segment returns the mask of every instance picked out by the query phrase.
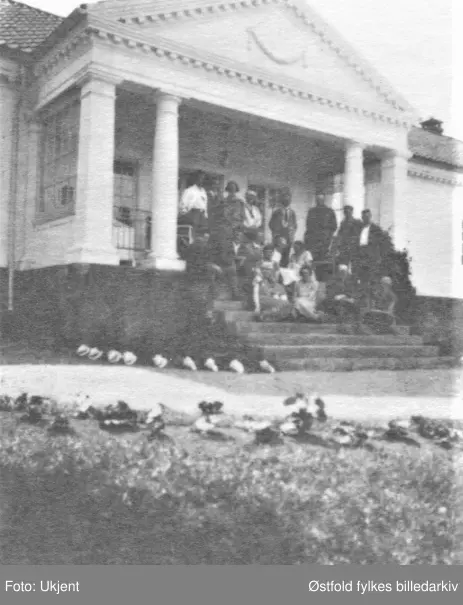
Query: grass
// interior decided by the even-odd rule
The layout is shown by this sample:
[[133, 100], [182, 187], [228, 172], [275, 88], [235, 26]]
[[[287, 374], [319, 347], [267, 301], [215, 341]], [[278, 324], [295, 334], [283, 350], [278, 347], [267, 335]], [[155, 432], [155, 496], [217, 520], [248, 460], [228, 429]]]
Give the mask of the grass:
[[0, 564], [303, 564], [369, 564], [380, 563], [413, 564], [461, 564], [453, 537], [463, 520], [461, 497], [457, 490], [452, 453], [434, 447], [412, 448], [400, 444], [377, 447], [374, 451], [337, 449], [291, 443], [274, 446], [251, 446], [238, 438], [233, 441], [215, 442], [191, 433], [187, 426], [170, 426], [166, 429], [173, 442], [148, 442], [142, 433], [116, 437], [103, 431], [90, 421], [74, 422], [75, 436], [50, 437], [44, 429], [19, 423], [13, 414], [0, 413]]

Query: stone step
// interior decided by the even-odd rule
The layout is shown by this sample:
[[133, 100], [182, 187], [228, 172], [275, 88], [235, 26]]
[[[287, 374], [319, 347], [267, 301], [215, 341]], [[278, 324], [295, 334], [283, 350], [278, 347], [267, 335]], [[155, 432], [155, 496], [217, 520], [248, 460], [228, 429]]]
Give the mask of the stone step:
[[243, 337], [252, 345], [259, 346], [272, 345], [276, 346], [287, 345], [291, 346], [320, 345], [352, 345], [375, 346], [389, 345], [392, 346], [423, 345], [423, 339], [419, 336], [371, 335], [351, 335], [323, 333], [307, 333], [303, 334], [289, 333], [268, 333], [252, 332]]
[[237, 310], [222, 310], [217, 312], [226, 322], [233, 322], [237, 321], [242, 322], [253, 322], [255, 318], [255, 314], [253, 311], [249, 311], [241, 309]]
[[270, 345], [256, 347], [260, 354], [271, 362], [280, 360], [284, 358], [291, 359], [320, 358], [342, 358], [346, 359], [361, 358], [372, 358], [376, 359], [391, 358], [434, 357], [438, 356], [438, 347], [426, 346], [378, 346], [348, 345], [344, 346], [328, 345], [302, 346]]
[[214, 301], [214, 309], [217, 311], [241, 311], [245, 310], [243, 301], [219, 300]]
[[450, 357], [408, 357], [403, 358], [391, 357], [377, 358], [372, 357], [368, 358], [332, 358], [280, 359], [275, 365], [279, 371], [312, 371], [341, 372], [345, 371], [378, 370], [426, 370], [442, 368], [449, 368], [454, 366], [455, 362], [454, 358]]
[[[337, 335], [337, 329], [336, 324], [332, 323], [322, 324], [298, 323], [290, 322], [260, 322], [240, 320], [234, 320], [230, 325], [234, 332], [240, 335], [245, 335], [257, 333], [262, 334], [330, 334]], [[410, 331], [410, 326], [397, 326], [398, 335], [403, 336], [409, 335]]]

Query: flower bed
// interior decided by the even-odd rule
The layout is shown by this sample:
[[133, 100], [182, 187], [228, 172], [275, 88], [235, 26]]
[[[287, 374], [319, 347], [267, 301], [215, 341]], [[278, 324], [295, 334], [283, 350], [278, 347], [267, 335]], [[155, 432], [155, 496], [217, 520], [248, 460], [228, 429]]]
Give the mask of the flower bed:
[[[31, 397], [23, 397], [21, 410], [2, 399], [4, 411], [0, 412], [0, 564], [249, 564], [342, 563], [457, 564], [452, 535], [462, 520], [462, 500], [457, 488], [454, 469], [455, 452], [435, 445], [443, 436], [442, 430], [419, 421], [385, 427], [364, 427], [337, 423], [323, 417], [314, 420], [303, 440], [283, 429], [283, 439], [275, 444], [260, 443], [255, 439], [258, 429], [249, 418], [247, 429], [224, 414], [210, 434], [198, 418], [180, 419], [164, 410], [165, 426], [150, 440], [149, 417], [132, 417], [139, 429], [116, 433], [99, 428], [106, 418], [88, 415], [79, 420], [48, 401], [31, 405]], [[27, 418], [31, 408], [47, 404], [41, 418]], [[374, 446], [365, 450], [362, 432]], [[419, 446], [412, 447], [400, 437], [412, 438]], [[113, 416], [128, 410], [113, 405]], [[298, 397], [288, 404], [289, 417]], [[214, 413], [212, 406], [203, 406], [209, 415]], [[225, 434], [227, 439], [217, 439], [214, 433]], [[389, 430], [395, 439], [385, 436]], [[270, 423], [276, 432], [279, 425]]]

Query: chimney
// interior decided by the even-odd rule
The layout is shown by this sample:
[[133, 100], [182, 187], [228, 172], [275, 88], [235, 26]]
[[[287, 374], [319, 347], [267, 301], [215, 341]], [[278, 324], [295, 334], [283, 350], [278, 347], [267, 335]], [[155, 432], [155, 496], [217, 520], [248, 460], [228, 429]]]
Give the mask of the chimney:
[[435, 134], [439, 135], [443, 135], [443, 122], [434, 118], [431, 118], [422, 122], [421, 121], [421, 125], [422, 129]]

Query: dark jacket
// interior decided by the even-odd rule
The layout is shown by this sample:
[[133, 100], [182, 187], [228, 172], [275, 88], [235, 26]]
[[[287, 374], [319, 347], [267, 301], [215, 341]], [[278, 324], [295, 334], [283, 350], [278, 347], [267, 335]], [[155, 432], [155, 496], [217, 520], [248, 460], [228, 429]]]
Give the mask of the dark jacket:
[[363, 225], [362, 221], [354, 218], [349, 220], [343, 219], [340, 225], [339, 230], [337, 235], [338, 243], [338, 247], [341, 248], [347, 247], [349, 248], [354, 247], [362, 229]]
[[309, 210], [306, 221], [306, 230], [304, 240], [307, 249], [310, 250], [315, 260], [319, 260], [325, 257], [328, 253], [333, 235], [337, 228], [337, 221], [335, 213], [332, 209], [325, 206], [317, 206]]
[[367, 257], [374, 261], [380, 261], [381, 259], [383, 238], [383, 232], [379, 226], [371, 222], [370, 227], [368, 243], [366, 246], [360, 246], [360, 238], [364, 226], [362, 225], [358, 235], [354, 252], [357, 257], [363, 258]]
[[288, 240], [288, 243], [293, 243], [297, 227], [297, 219], [295, 211], [290, 207], [287, 208], [281, 207], [274, 210], [274, 211], [269, 222], [269, 227], [272, 233], [273, 238], [280, 236]]

